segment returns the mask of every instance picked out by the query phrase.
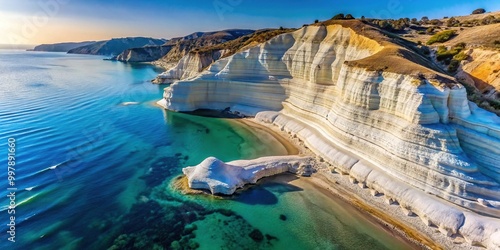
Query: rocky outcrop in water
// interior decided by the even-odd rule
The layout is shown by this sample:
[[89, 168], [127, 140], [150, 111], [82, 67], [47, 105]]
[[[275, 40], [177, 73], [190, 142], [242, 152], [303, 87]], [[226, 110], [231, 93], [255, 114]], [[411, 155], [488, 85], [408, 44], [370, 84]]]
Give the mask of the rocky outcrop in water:
[[183, 173], [187, 176], [189, 187], [195, 189], [207, 189], [213, 194], [219, 194], [230, 195], [234, 193], [237, 188], [241, 188], [246, 184], [255, 183], [261, 178], [287, 172], [295, 172], [304, 165], [308, 165], [310, 158], [306, 157], [292, 156], [273, 156], [269, 157], [264, 157], [251, 160], [238, 160], [225, 163], [214, 157], [209, 157], [196, 166], [183, 168]]
[[[264, 43], [216, 62], [196, 77], [174, 83], [165, 89], [164, 98], [159, 103], [169, 110], [190, 111], [198, 109], [230, 109], [276, 125], [301, 139], [310, 149], [329, 163], [335, 171], [350, 175], [353, 181], [385, 194], [391, 200], [399, 202], [404, 210], [416, 214], [428, 223], [438, 225], [444, 234], [461, 233], [467, 241], [491, 248], [500, 247], [494, 237], [500, 229], [498, 221], [489, 223], [455, 208], [446, 202], [495, 217], [500, 217], [500, 123], [500, 118], [475, 106], [467, 100], [465, 88], [450, 77], [436, 72], [425, 58], [400, 45], [377, 30], [358, 21], [332, 21], [324, 24], [305, 27], [293, 33], [280, 35]], [[487, 229], [480, 232], [474, 230], [475, 225]], [[429, 207], [440, 207], [435, 214]], [[445, 219], [444, 215], [451, 216], [455, 219]]]

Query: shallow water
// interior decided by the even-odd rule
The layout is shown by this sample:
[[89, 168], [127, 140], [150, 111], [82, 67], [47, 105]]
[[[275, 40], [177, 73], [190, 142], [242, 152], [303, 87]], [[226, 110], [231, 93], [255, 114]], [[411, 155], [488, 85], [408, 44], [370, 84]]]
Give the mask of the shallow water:
[[[328, 197], [299, 186], [269, 181], [244, 193], [233, 200], [223, 200], [197, 196], [183, 196], [170, 189], [170, 180], [180, 174], [182, 166], [195, 165], [208, 156], [215, 156], [225, 161], [254, 158], [260, 156], [286, 154], [286, 150], [274, 139], [264, 138], [244, 125], [230, 120], [200, 117], [164, 111], [152, 104], [162, 96], [162, 88], [149, 82], [159, 71], [152, 66], [104, 61], [102, 57], [4, 50], [0, 50], [0, 149], [6, 153], [8, 138], [16, 138], [15, 200], [16, 243], [8, 242], [6, 233], [1, 234], [0, 249], [63, 249], [150, 248], [154, 247], [216, 249], [361, 249], [400, 249], [407, 246], [388, 235], [380, 232], [369, 222], [361, 219], [343, 204], [331, 203]], [[0, 203], [1, 232], [6, 232], [9, 221], [7, 170], [0, 171], [1, 198]], [[0, 164], [7, 167], [7, 156], [0, 156]], [[286, 216], [286, 220], [280, 219], [280, 215]]]
[[[213, 209], [229, 209], [236, 212], [242, 218], [222, 216], [209, 218], [195, 223], [201, 232], [210, 232], [197, 234], [195, 240], [201, 244], [201, 249], [220, 249], [230, 245], [230, 249], [238, 249], [252, 246], [247, 249], [392, 249], [411, 249], [415, 247], [399, 240], [393, 235], [382, 229], [377, 223], [367, 220], [367, 216], [339, 198], [334, 198], [316, 190], [311, 184], [290, 174], [283, 174], [259, 181], [258, 185], [254, 186], [230, 199], [221, 199], [208, 197], [192, 196], [188, 198]], [[256, 241], [247, 236], [257, 227], [265, 237], [262, 241]], [[246, 228], [246, 235], [238, 234], [234, 235], [234, 227]], [[216, 227], [224, 230], [207, 230]], [[245, 224], [250, 224], [254, 228], [247, 228]]]

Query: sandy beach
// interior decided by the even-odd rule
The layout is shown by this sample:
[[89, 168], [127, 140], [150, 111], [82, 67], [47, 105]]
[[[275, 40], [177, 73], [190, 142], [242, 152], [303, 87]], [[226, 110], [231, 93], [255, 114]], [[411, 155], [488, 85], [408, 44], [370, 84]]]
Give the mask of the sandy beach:
[[251, 128], [257, 133], [270, 135], [284, 146], [286, 150], [289, 155], [303, 154], [296, 145], [289, 140], [273, 129], [269, 127], [255, 122], [251, 119], [236, 119], [235, 121], [239, 122]]
[[[397, 204], [390, 205], [385, 202], [382, 196], [373, 196], [368, 189], [364, 189], [355, 184], [350, 183], [348, 176], [329, 171], [328, 164], [317, 159], [315, 164], [318, 171], [310, 177], [300, 177], [292, 184], [314, 189], [316, 192], [320, 192], [332, 199], [341, 199], [348, 203], [365, 215], [367, 219], [378, 225], [381, 230], [384, 230], [399, 238], [404, 239], [416, 249], [482, 249], [484, 248], [470, 246], [462, 237], [458, 236], [448, 237], [439, 232], [438, 228], [434, 226], [427, 226], [416, 216], [405, 216]], [[263, 130], [280, 141], [291, 154], [306, 155], [316, 157], [314, 153], [307, 149], [303, 143], [296, 138], [292, 138], [288, 133], [279, 130], [276, 126], [258, 123], [253, 119], [239, 119], [237, 120], [254, 129]], [[278, 182], [286, 182], [286, 179], [275, 178], [274, 180]]]

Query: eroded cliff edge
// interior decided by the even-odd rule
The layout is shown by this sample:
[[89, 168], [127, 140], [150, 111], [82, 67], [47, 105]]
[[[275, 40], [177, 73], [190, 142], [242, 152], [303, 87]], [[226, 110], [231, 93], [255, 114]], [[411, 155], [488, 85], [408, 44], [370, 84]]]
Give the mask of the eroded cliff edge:
[[[389, 202], [397, 201], [406, 212], [417, 214], [427, 225], [436, 225], [445, 235], [460, 234], [470, 243], [495, 249], [500, 247], [500, 224], [496, 218], [500, 217], [500, 119], [495, 115], [478, 108], [467, 100], [465, 88], [453, 79], [433, 70], [427, 60], [398, 44], [376, 29], [354, 20], [350, 21], [336, 21], [305, 27], [295, 32], [280, 35], [266, 42], [216, 62], [200, 74], [187, 80], [175, 82], [165, 90], [164, 99], [160, 102], [165, 108], [177, 111], [190, 111], [198, 109], [227, 109], [257, 118], [261, 121], [271, 123], [300, 138], [313, 151], [329, 163], [335, 171], [349, 174], [352, 181], [386, 195]], [[492, 217], [481, 217], [478, 213]]]

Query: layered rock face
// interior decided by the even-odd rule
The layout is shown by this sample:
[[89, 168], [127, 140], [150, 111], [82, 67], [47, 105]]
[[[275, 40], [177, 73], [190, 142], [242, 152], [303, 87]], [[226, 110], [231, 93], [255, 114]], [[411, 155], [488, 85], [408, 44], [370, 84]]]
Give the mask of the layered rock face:
[[224, 56], [227, 51], [223, 50], [216, 50], [214, 51], [208, 51], [203, 53], [197, 52], [190, 52], [179, 61], [175, 66], [164, 72], [158, 75], [157, 78], [152, 82], [160, 84], [169, 84], [177, 80], [190, 78], [191, 77], [196, 76], [204, 69], [210, 65], [217, 60]]
[[256, 31], [252, 30], [233, 29], [227, 30], [211, 32], [197, 32], [184, 37], [172, 39], [164, 45], [173, 45], [169, 52], [162, 57], [153, 63], [157, 65], [169, 69], [174, 66], [186, 55], [190, 52], [196, 49], [208, 46], [212, 46], [227, 42], [238, 38], [244, 36], [251, 34]]
[[[309, 26], [295, 32], [278, 36], [260, 45], [216, 62], [199, 75], [188, 80], [178, 81], [165, 89], [164, 98], [159, 103], [169, 110], [190, 111], [198, 109], [229, 109], [251, 116], [257, 115], [258, 120], [271, 123], [300, 138], [311, 150], [331, 164], [337, 172], [349, 174], [353, 181], [385, 194], [392, 200], [398, 201], [406, 211], [417, 213], [426, 223], [438, 225], [445, 234], [464, 233], [467, 240], [493, 248], [499, 247], [492, 235], [500, 229], [500, 224], [488, 225], [488, 232], [472, 233], [477, 222], [474, 216], [467, 217], [461, 212], [441, 203], [434, 198], [429, 200], [430, 194], [463, 207], [500, 218], [500, 119], [468, 102], [465, 89], [451, 79], [425, 67], [418, 56], [384, 38], [376, 37], [363, 27], [355, 28], [335, 24], [326, 26]], [[443, 225], [442, 216], [447, 214], [454, 217]], [[432, 213], [434, 204], [439, 212]]]
[[224, 57], [232, 55], [245, 48], [249, 48], [268, 40], [275, 36], [285, 33], [296, 31], [292, 29], [265, 29], [263, 30], [259, 30], [251, 34], [246, 35], [230, 41], [210, 46], [199, 47], [191, 51], [185, 56], [174, 66], [160, 75], [152, 82], [160, 84], [164, 83], [169, 84], [177, 80], [183, 80], [198, 75], [202, 70], [206, 68], [214, 62]]

